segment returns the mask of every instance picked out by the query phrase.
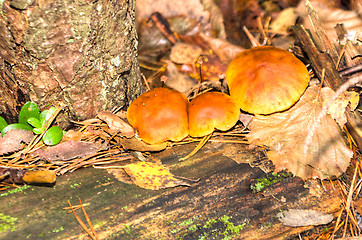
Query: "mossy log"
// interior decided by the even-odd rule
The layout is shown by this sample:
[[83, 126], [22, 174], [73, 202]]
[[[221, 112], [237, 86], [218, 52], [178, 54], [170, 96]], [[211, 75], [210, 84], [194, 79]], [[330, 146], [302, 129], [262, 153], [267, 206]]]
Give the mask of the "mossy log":
[[[8, 220], [1, 224], [0, 239], [88, 239], [72, 213], [67, 213], [68, 201], [73, 205], [79, 205], [79, 197], [100, 239], [226, 239], [288, 239], [314, 227], [288, 227], [283, 225], [276, 216], [281, 210], [296, 209], [311, 209], [329, 213], [337, 212], [341, 203], [337, 191], [326, 182], [319, 192], [314, 188], [307, 188], [301, 179], [283, 174], [279, 175], [279, 180], [255, 188], [255, 184], [271, 177], [257, 167], [251, 167], [250, 164], [263, 166], [263, 162], [268, 162], [255, 150], [251, 151], [246, 145], [226, 143], [208, 143], [192, 158], [180, 162], [179, 158], [184, 157], [194, 148], [195, 144], [176, 146], [152, 156], [161, 159], [164, 164], [168, 166], [173, 174], [189, 179], [190, 187], [183, 186], [154, 191], [142, 189], [136, 186], [120, 182], [104, 170], [91, 168], [78, 170], [59, 177], [54, 187], [38, 187], [32, 186], [15, 193], [7, 192], [1, 194], [2, 216]], [[76, 213], [85, 222], [82, 211], [78, 209]]]

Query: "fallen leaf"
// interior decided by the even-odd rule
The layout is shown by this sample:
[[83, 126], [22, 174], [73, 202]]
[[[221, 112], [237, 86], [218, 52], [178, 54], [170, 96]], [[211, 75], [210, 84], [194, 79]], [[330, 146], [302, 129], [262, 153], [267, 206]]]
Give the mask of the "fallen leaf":
[[20, 130], [11, 130], [7, 132], [7, 133], [3, 138], [0, 133], [0, 155], [2, 155], [6, 154], [20, 150], [23, 146], [22, 143], [26, 143], [27, 144], [32, 140], [34, 136], [33, 132], [19, 129]]
[[126, 172], [131, 178], [134, 183], [138, 186], [142, 188], [156, 190], [164, 188], [173, 187], [182, 185], [184, 186], [188, 186], [190, 185], [174, 177], [174, 175], [170, 173], [168, 169], [164, 166], [160, 164], [149, 162], [141, 162], [128, 164], [123, 167]]
[[[328, 114], [330, 114], [336, 121], [341, 128], [344, 126], [347, 121], [347, 119], [345, 113], [346, 108], [350, 102], [351, 104], [351, 109], [354, 110], [357, 106], [359, 101], [359, 97], [358, 93], [349, 91], [347, 91], [340, 95], [334, 103], [329, 106], [328, 110]], [[326, 103], [329, 99], [334, 93], [333, 89], [327, 88], [323, 88], [321, 91], [321, 95], [324, 103]]]
[[134, 138], [121, 138], [117, 141], [122, 145], [123, 148], [127, 150], [131, 150], [143, 152], [149, 152], [160, 151], [164, 150], [167, 146], [167, 142], [165, 142], [157, 144], [148, 144], [144, 142], [133, 137]]
[[245, 50], [245, 49], [239, 46], [234, 45], [225, 40], [211, 37], [203, 33], [200, 33], [199, 36], [207, 43], [209, 47], [213, 50], [220, 60], [222, 62], [226, 64], [230, 63], [239, 53]]
[[239, 117], [239, 121], [243, 124], [244, 127], [248, 127], [254, 116], [254, 115], [249, 114], [241, 112]]
[[333, 219], [333, 214], [326, 214], [322, 212], [313, 210], [312, 210], [290, 209], [289, 210], [281, 212], [277, 214], [278, 219], [283, 223], [283, 225], [294, 227], [309, 226], [314, 226], [326, 224], [330, 223]]
[[125, 172], [125, 169], [121, 168], [106, 168], [107, 172], [113, 175], [118, 181], [129, 184], [133, 184], [133, 182], [129, 175]]
[[179, 71], [175, 63], [169, 62], [167, 66], [167, 80], [165, 84], [169, 87], [179, 91], [179, 92], [186, 93], [190, 91], [193, 87], [197, 85], [197, 83], [195, 80], [191, 79], [189, 75], [185, 73]]
[[87, 155], [96, 153], [98, 149], [95, 144], [91, 142], [73, 141], [67, 141], [45, 149], [40, 149], [34, 152], [34, 154], [38, 154], [38, 158], [53, 162], [56, 161], [64, 161], [73, 159], [78, 157], [82, 157]]
[[[335, 28], [337, 23], [343, 23], [344, 27], [347, 31], [347, 35], [352, 36], [359, 32], [362, 27], [362, 19], [361, 15], [357, 10], [353, 11], [349, 11], [341, 9], [328, 6], [319, 0], [310, 0], [310, 4], [314, 7], [313, 8], [317, 13], [321, 22], [322, 26], [328, 37], [330, 39], [337, 42], [338, 38]], [[306, 29], [314, 29], [311, 25], [310, 18], [308, 17], [306, 5], [306, 0], [302, 0], [304, 1], [300, 1], [297, 7], [297, 13], [300, 17], [302, 23]], [[353, 37], [349, 40], [353, 41]]]
[[278, 33], [284, 33], [289, 31], [292, 25], [293, 26], [295, 24], [298, 17], [298, 16], [295, 11], [295, 8], [289, 7], [291, 8], [287, 8], [280, 12], [280, 13], [276, 19], [272, 22], [270, 26], [272, 31]]
[[201, 2], [205, 10], [206, 10], [210, 13], [210, 17], [209, 19], [212, 31], [215, 36], [221, 39], [226, 39], [227, 35], [226, 34], [223, 15], [217, 3], [213, 0], [203, 0], [199, 2]]
[[306, 155], [303, 154], [305, 141], [309, 131], [323, 107], [322, 100], [317, 97], [319, 89], [316, 85], [309, 87], [296, 105], [287, 111], [266, 116], [255, 116], [249, 127], [251, 132], [246, 136], [250, 142], [265, 145], [271, 149], [267, 153], [268, 158], [272, 161], [275, 166], [275, 171], [287, 169], [295, 175], [303, 179], [314, 178], [326, 179], [335, 176], [337, 177], [344, 172], [349, 165], [350, 160], [353, 154], [352, 150], [347, 147], [341, 131], [336, 122], [328, 115], [323, 118], [313, 137], [311, 145]]
[[134, 129], [124, 120], [118, 117], [117, 115], [107, 111], [102, 111], [97, 113], [98, 118], [106, 122], [109, 128], [109, 131], [111, 135], [118, 133], [122, 136], [129, 137], [133, 137], [135, 134]]
[[170, 59], [173, 62], [179, 64], [194, 64], [197, 60], [202, 52], [202, 49], [198, 46], [191, 44], [178, 42], [171, 48]]

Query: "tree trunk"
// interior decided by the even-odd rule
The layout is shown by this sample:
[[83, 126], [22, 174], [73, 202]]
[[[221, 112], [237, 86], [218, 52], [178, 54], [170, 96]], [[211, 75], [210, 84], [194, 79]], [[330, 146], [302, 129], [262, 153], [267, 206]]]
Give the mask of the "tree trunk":
[[21, 0], [5, 1], [2, 6], [2, 12], [0, 16], [0, 71], [1, 75], [0, 88], [0, 115], [9, 120], [17, 116], [20, 108], [25, 101], [31, 100], [37, 103], [41, 109], [50, 104], [56, 105], [60, 104], [65, 110], [63, 116], [56, 119], [61, 122], [65, 122], [70, 116], [78, 120], [87, 119], [94, 116], [98, 111], [126, 107], [129, 101], [135, 98], [141, 92], [140, 75], [137, 57], [137, 35], [134, 22], [135, 16], [135, 0], [74, 1], [51, 0], [45, 1]]

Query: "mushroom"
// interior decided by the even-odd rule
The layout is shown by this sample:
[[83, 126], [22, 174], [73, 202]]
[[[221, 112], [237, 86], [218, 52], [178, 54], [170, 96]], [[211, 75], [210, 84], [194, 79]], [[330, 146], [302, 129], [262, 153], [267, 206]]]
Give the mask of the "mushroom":
[[189, 132], [190, 136], [195, 137], [201, 137], [212, 133], [215, 128], [222, 131], [226, 131], [233, 127], [237, 122], [239, 118], [240, 113], [240, 109], [233, 101], [230, 96], [220, 92], [209, 92], [196, 96], [190, 103], [188, 107], [189, 127]]
[[154, 88], [140, 96], [131, 103], [127, 111], [127, 118], [132, 127], [136, 129], [140, 138], [145, 142], [149, 144], [157, 144], [168, 140], [175, 141], [179, 141], [188, 136], [188, 121], [187, 112], [188, 100], [183, 94], [175, 90], [166, 88]]
[[230, 92], [231, 97], [241, 109], [247, 112], [255, 114], [269, 114], [286, 110], [299, 100], [300, 96], [304, 93], [309, 81], [309, 76], [308, 71], [304, 64], [291, 53], [282, 49], [270, 46], [261, 46], [246, 50], [237, 55], [233, 61], [229, 65], [226, 73], [226, 77]]

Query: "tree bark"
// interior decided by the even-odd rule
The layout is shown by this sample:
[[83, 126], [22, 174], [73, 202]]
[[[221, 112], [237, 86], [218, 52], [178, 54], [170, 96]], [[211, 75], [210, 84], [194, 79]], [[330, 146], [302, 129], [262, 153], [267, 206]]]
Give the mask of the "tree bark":
[[16, 116], [23, 103], [29, 100], [36, 102], [41, 109], [51, 104], [60, 105], [66, 110], [62, 116], [56, 119], [60, 122], [66, 122], [69, 116], [78, 120], [87, 119], [94, 116], [98, 111], [126, 107], [129, 101], [138, 96], [141, 91], [140, 76], [137, 57], [137, 35], [135, 27], [135, 0], [124, 0], [120, 1], [112, 0], [97, 1], [51, 0], [42, 1], [26, 0], [3, 1], [0, 17], [0, 71], [1, 75], [0, 88], [1, 99], [0, 114], [8, 120]]

